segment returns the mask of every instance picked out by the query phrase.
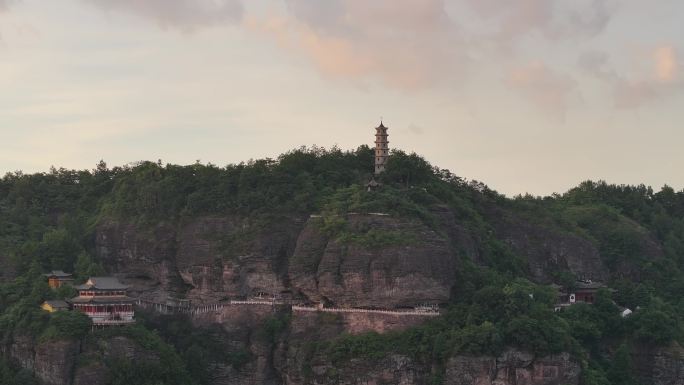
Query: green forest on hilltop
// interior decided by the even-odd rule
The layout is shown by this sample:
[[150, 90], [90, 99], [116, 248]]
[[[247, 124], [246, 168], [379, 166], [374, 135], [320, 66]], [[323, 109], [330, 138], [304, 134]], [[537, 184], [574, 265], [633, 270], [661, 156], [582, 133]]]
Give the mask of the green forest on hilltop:
[[[340, 337], [334, 341], [309, 343], [307, 355], [323, 355], [338, 363], [357, 357], [379, 359], [391, 352], [401, 352], [439, 368], [453, 354], [496, 354], [509, 345], [540, 354], [569, 352], [583, 364], [584, 384], [637, 384], [631, 372], [630, 353], [644, 346], [669, 346], [684, 342], [684, 194], [666, 186], [657, 192], [646, 186], [611, 185], [601, 182], [585, 182], [563, 194], [546, 197], [520, 196], [508, 199], [476, 181], [467, 181], [446, 170], [435, 168], [418, 155], [393, 151], [386, 171], [378, 179], [384, 186], [372, 192], [365, 192], [373, 161], [373, 150], [363, 145], [354, 151], [303, 147], [272, 159], [264, 159], [222, 167], [198, 163], [186, 166], [146, 162], [110, 169], [103, 161], [93, 170], [52, 169], [49, 173], [9, 173], [0, 180], [0, 267], [7, 278], [0, 285], [0, 336], [6, 345], [17, 335], [31, 335], [38, 339], [108, 337], [88, 334], [88, 320], [76, 313], [47, 315], [37, 307], [44, 299], [69, 297], [67, 289], [53, 293], [39, 274], [56, 268], [74, 272], [78, 280], [105, 271], [95, 255], [94, 234], [97, 224], [108, 218], [120, 218], [151, 226], [162, 222], [179, 223], [200, 215], [238, 214], [252, 218], [254, 223], [268, 223], [279, 216], [322, 213], [325, 229], [350, 242], [397, 242], [410, 240], [401, 234], [350, 234], [337, 214], [352, 212], [385, 212], [419, 221], [438, 230], [438, 219], [431, 208], [448, 205], [479, 242], [480, 265], [461, 255], [453, 299], [443, 317], [404, 332]], [[584, 237], [597, 245], [604, 263], [613, 274], [608, 284], [617, 292], [601, 291], [595, 305], [578, 304], [561, 313], [553, 313], [554, 293], [550, 287], [531, 282], [525, 255], [516, 255], [506, 244], [495, 238], [487, 214], [491, 207], [501, 208], [527, 220]], [[183, 319], [167, 319], [163, 322], [144, 320], [137, 326], [119, 331], [161, 353], [162, 361], [155, 367], [139, 367], [133, 362], [107, 362], [141, 376], [111, 379], [114, 384], [156, 384], [150, 373], [170, 384], [207, 383], [207, 362], [198, 359], [221, 351], [204, 332], [192, 330]], [[0, 384], [28, 383], [28, 374], [3, 361], [0, 365]], [[278, 340], [286, 328], [287, 319], [273, 319], [262, 326], [264, 338]], [[650, 258], [642, 241], [645, 237], [654, 239], [663, 257]], [[572, 285], [574, 278], [566, 272], [557, 272], [557, 283]], [[250, 358], [247, 353], [227, 358], [237, 367]], [[618, 305], [639, 310], [627, 318], [620, 317]], [[434, 383], [440, 383], [440, 372], [434, 372]], [[639, 274], [623, 274], [625, 269]]]

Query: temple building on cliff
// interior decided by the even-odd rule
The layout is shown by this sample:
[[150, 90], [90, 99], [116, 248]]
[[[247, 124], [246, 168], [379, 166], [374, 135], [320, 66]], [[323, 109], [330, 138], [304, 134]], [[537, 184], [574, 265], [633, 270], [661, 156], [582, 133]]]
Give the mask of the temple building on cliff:
[[56, 289], [66, 284], [70, 285], [73, 283], [73, 279], [72, 274], [63, 272], [62, 270], [54, 270], [50, 272], [42, 275], [48, 279], [48, 284], [51, 288]]
[[42, 309], [50, 313], [56, 312], [59, 311], [68, 311], [69, 309], [69, 304], [66, 302], [62, 300], [45, 300], [41, 306]]
[[111, 277], [91, 277], [84, 285], [74, 286], [79, 293], [78, 296], [70, 300], [74, 310], [83, 311], [92, 321], [94, 326], [124, 325], [134, 323], [134, 311], [133, 307], [134, 301], [132, 298], [128, 297], [126, 291], [128, 287], [120, 282], [117, 278]]
[[593, 304], [595, 302], [598, 291], [602, 289], [606, 289], [611, 290], [604, 284], [600, 282], [596, 282], [589, 280], [579, 280], [574, 284], [574, 288], [566, 289], [559, 285], [551, 285], [557, 290], [558, 298], [557, 304], [555, 306], [554, 310], [559, 311], [566, 307], [579, 303]]

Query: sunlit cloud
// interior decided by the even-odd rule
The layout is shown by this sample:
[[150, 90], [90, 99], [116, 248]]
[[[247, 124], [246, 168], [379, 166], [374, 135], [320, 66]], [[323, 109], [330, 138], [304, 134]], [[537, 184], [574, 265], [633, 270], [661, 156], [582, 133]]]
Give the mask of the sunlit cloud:
[[[615, 7], [606, 0], [580, 0], [571, 3], [554, 0], [523, 0], [516, 2], [503, 2], [496, 0], [459, 0], [458, 2], [473, 10], [474, 17], [492, 26], [492, 32], [465, 30], [458, 14], [450, 14], [446, 9], [450, 2], [442, 0], [382, 0], [370, 2], [357, 0], [333, 0], [324, 2], [307, 0], [285, 0], [288, 12], [266, 18], [250, 17], [246, 25], [271, 35], [282, 46], [306, 56], [322, 74], [365, 84], [376, 81], [383, 85], [409, 91], [442, 85], [459, 86], [471, 73], [475, 58], [488, 62], [502, 61], [506, 52], [527, 36], [536, 33], [549, 41], [555, 41], [580, 37], [591, 38], [602, 32], [613, 16]], [[508, 47], [503, 50], [486, 48], [503, 46]]]
[[602, 32], [612, 17], [613, 7], [608, 5], [607, 0], [580, 0], [571, 2], [554, 0], [528, 0], [510, 1], [488, 0], [465, 0], [466, 4], [474, 10], [476, 14], [484, 19], [494, 23], [495, 27], [494, 37], [501, 43], [508, 43], [515, 42], [522, 37], [536, 32], [547, 38], [555, 40], [579, 37], [592, 37]]
[[406, 90], [420, 89], [451, 81], [462, 75], [468, 62], [467, 54], [457, 27], [444, 11], [444, 2], [439, 0], [401, 1], [382, 0], [371, 2], [352, 0], [338, 0], [322, 2], [313, 2], [305, 0], [286, 0], [289, 14], [267, 19], [252, 19], [247, 23], [250, 27], [266, 32], [286, 48], [302, 53], [325, 75], [365, 83], [379, 82], [384, 85]]
[[676, 78], [678, 66], [676, 52], [672, 46], [662, 46], [656, 48], [654, 53], [656, 78], [660, 81], [665, 82], [673, 82]]
[[521, 93], [525, 97], [536, 105], [545, 113], [562, 119], [565, 115], [568, 105], [570, 96], [576, 87], [576, 82], [570, 77], [549, 68], [543, 63], [539, 61], [535, 61], [523, 66], [519, 67], [510, 72], [506, 83], [513, 89]]
[[670, 45], [662, 45], [652, 49], [650, 55], [639, 55], [637, 59], [651, 61], [652, 73], [643, 73], [629, 76], [618, 73], [611, 63], [609, 55], [605, 52], [596, 51], [586, 52], [580, 56], [579, 65], [585, 72], [604, 82], [610, 88], [615, 106], [622, 109], [634, 109], [684, 92], [684, 83], [677, 79], [678, 63], [675, 49]]

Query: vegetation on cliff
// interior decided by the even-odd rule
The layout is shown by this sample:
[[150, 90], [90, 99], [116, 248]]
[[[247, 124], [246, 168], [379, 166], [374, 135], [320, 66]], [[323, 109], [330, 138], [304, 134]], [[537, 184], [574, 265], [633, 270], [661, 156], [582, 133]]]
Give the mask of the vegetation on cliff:
[[[587, 181], [561, 195], [504, 197], [479, 182], [463, 180], [448, 171], [435, 168], [419, 156], [395, 151], [389, 159], [387, 171], [378, 178], [382, 188], [366, 193], [373, 157], [372, 150], [364, 146], [352, 151], [301, 148], [282, 155], [277, 159], [264, 159], [223, 167], [199, 163], [187, 166], [164, 165], [160, 162], [144, 162], [109, 169], [102, 161], [93, 171], [57, 169], [37, 174], [10, 173], [0, 180], [0, 273], [0, 331], [5, 346], [17, 335], [30, 335], [39, 338], [84, 338], [87, 327], [77, 316], [47, 315], [37, 307], [46, 298], [63, 298], [69, 294], [48, 290], [39, 273], [56, 268], [74, 272], [78, 279], [105, 272], [95, 250], [94, 229], [105, 218], [121, 218], [149, 227], [162, 222], [179, 223], [197, 216], [238, 214], [252, 219], [253, 226], [263, 226], [279, 215], [302, 216], [321, 213], [321, 229], [344, 243], [364, 245], [399, 245], [421, 241], [415, 234], [383, 233], [349, 227], [343, 216], [351, 212], [380, 212], [422, 223], [439, 232], [444, 231], [435, 207], [448, 207], [477, 242], [477, 259], [461, 252], [451, 301], [444, 316], [407, 332], [348, 336], [333, 341], [312, 343], [308, 353], [326, 356], [338, 362], [354, 357], [379, 358], [391, 352], [402, 352], [426, 362], [442, 363], [453, 354], [495, 354], [506, 346], [515, 346], [540, 354], [568, 351], [584, 362], [586, 384], [620, 383], [629, 351], [640, 345], [666, 345], [683, 341], [684, 298], [684, 194], [666, 186], [657, 192], [645, 186], [619, 186]], [[607, 282], [616, 292], [601, 292], [594, 306], [578, 304], [559, 314], [552, 311], [555, 297], [547, 282], [534, 282], [527, 258], [497, 236], [495, 229], [502, 215], [512, 215], [555, 231], [570, 233], [595, 244], [609, 273]], [[179, 320], [147, 325], [160, 331], [158, 338], [137, 330], [130, 337], [149, 344], [171, 363], [152, 368], [121, 362], [109, 363], [132, 372], [149, 373], [171, 379], [194, 378], [199, 384], [209, 383], [207, 361], [201, 358], [219, 354], [221, 348], [211, 343], [211, 334], [204, 335]], [[225, 253], [236, 256], [250, 231], [226, 242]], [[564, 270], [552, 271], [555, 282], [570, 287], [576, 278]], [[245, 351], [223, 358], [238, 368], [251, 357]], [[273, 320], [265, 335], [275, 338], [283, 325]], [[638, 311], [628, 318], [619, 317], [618, 305]], [[19, 375], [5, 364], [0, 367], [1, 376]], [[121, 383], [136, 384], [128, 377], [115, 380]]]
[[37, 385], [38, 383], [30, 370], [20, 368], [16, 365], [13, 364], [3, 357], [0, 357], [0, 384], [7, 385]]

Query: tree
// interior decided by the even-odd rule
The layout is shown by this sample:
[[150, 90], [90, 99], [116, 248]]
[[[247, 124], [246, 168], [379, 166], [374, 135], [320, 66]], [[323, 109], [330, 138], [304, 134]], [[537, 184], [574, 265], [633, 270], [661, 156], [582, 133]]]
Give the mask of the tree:
[[415, 153], [408, 155], [404, 152], [399, 150], [393, 150], [387, 162], [386, 171], [381, 175], [381, 180], [387, 182], [400, 183], [406, 187], [417, 186], [422, 186], [433, 178], [436, 179], [431, 165], [426, 160]]
[[40, 259], [42, 267], [49, 269], [55, 269], [70, 270], [75, 261], [75, 257], [82, 250], [82, 246], [68, 233], [66, 229], [55, 229], [45, 233], [37, 248], [36, 253]]
[[90, 255], [84, 251], [78, 255], [75, 265], [75, 278], [81, 280], [85, 280], [92, 276], [98, 276], [104, 274], [104, 270], [101, 265], [95, 263]]
[[58, 311], [51, 314], [48, 328], [45, 334], [49, 337], [56, 338], [74, 338], [79, 339], [85, 336], [90, 329], [92, 323], [89, 317], [80, 311]]
[[62, 285], [54, 291], [54, 298], [59, 299], [67, 299], [75, 297], [77, 295], [77, 291], [76, 290], [73, 286], [69, 285]]
[[585, 385], [612, 385], [610, 381], [607, 379], [605, 371], [594, 361], [590, 361], [587, 367], [582, 370], [582, 374], [581, 383]]
[[637, 312], [634, 316], [634, 335], [643, 342], [660, 345], [665, 345], [674, 339], [677, 333], [678, 329], [677, 321], [669, 313], [657, 308], [652, 305]]
[[651, 294], [648, 288], [643, 284], [639, 284], [636, 288], [634, 292], [634, 304], [636, 309], [636, 306], [644, 307], [649, 305], [651, 300]]
[[623, 343], [617, 350], [613, 356], [611, 365], [608, 371], [607, 376], [613, 385], [636, 385], [637, 383], [633, 376], [631, 356], [627, 345]]

